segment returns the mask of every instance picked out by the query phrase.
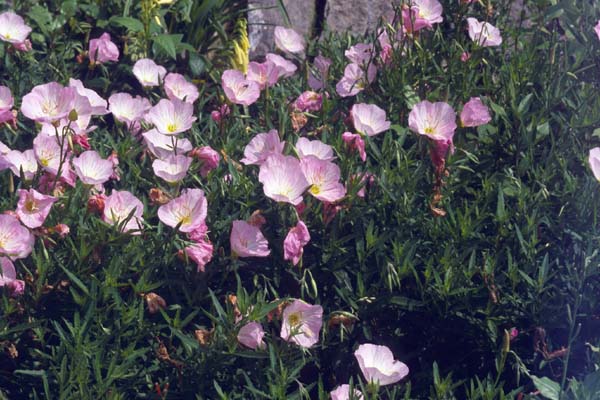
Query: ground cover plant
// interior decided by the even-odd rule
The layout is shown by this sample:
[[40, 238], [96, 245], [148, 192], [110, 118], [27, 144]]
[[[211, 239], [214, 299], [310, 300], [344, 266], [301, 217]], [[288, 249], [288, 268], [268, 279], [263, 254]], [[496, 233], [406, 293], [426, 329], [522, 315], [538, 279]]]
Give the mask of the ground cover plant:
[[361, 37], [325, 33], [320, 39], [303, 37], [288, 27], [275, 28], [276, 49], [264, 58], [249, 60], [244, 1], [105, 1], [67, 1], [15, 1], [0, 10], [0, 302], [0, 396], [9, 399], [65, 398], [226, 399], [597, 399], [600, 395], [600, 289], [597, 221], [600, 185], [600, 10], [593, 0], [471, 1], [406, 0], [382, 19], [378, 29]]

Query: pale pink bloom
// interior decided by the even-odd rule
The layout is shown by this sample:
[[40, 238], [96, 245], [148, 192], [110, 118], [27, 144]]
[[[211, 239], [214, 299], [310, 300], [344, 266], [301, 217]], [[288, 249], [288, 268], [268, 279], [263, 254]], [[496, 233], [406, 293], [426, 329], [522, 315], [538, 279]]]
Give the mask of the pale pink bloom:
[[301, 112], [313, 111], [317, 111], [321, 110], [323, 97], [321, 94], [311, 91], [305, 91], [298, 97], [294, 103], [294, 107]]
[[380, 52], [381, 61], [386, 65], [390, 63], [392, 59], [393, 48], [391, 44], [387, 30], [380, 28], [379, 32], [380, 32], [377, 38], [381, 49]]
[[134, 64], [133, 69], [133, 73], [138, 80], [142, 86], [149, 87], [158, 86], [163, 79], [167, 72], [165, 68], [156, 64], [153, 60], [149, 59], [140, 59]]
[[295, 205], [299, 204], [302, 200], [302, 194], [310, 185], [300, 168], [300, 162], [294, 157], [275, 154], [269, 157], [260, 167], [259, 174], [259, 180], [263, 185], [263, 189], [266, 196], [278, 202], [286, 202]]
[[486, 124], [491, 121], [491, 116], [487, 107], [482, 102], [479, 97], [473, 97], [465, 104], [462, 111], [460, 115], [460, 119], [463, 127], [475, 127]]
[[283, 320], [280, 334], [281, 338], [287, 341], [291, 341], [304, 348], [309, 348], [318, 342], [322, 323], [323, 308], [319, 305], [311, 305], [297, 298], [294, 302], [286, 307], [283, 312]]
[[471, 58], [470, 53], [469, 53], [465, 51], [461, 54], [461, 58], [460, 58], [462, 62], [466, 62]]
[[[69, 119], [76, 115], [75, 124], [81, 131], [85, 130], [88, 126], [92, 116], [93, 112], [93, 108], [90, 103], [87, 97], [80, 95], [77, 91], [77, 89], [73, 88], [75, 91], [73, 98], [72, 107], [72, 111], [75, 113], [69, 113]], [[67, 121], [64, 118], [63, 121]], [[75, 126], [72, 123], [71, 126]]]
[[108, 113], [108, 105], [107, 101], [97, 94], [94, 90], [90, 89], [84, 87], [83, 83], [79, 80], [71, 78], [69, 80], [69, 87], [75, 88], [78, 94], [87, 98], [92, 109], [91, 110], [91, 115], [104, 115]]
[[156, 157], [160, 159], [166, 158], [176, 153], [178, 154], [184, 154], [192, 150], [192, 144], [188, 139], [182, 138], [176, 138], [162, 134], [155, 129], [151, 129], [151, 130], [142, 134], [149, 151]]
[[278, 73], [278, 79], [293, 76], [297, 69], [297, 66], [292, 62], [284, 58], [279, 55], [271, 53], [266, 54], [266, 60], [272, 62], [277, 67]]
[[366, 88], [366, 86], [374, 80], [377, 72], [375, 65], [371, 63], [368, 67], [366, 74], [358, 64], [351, 64], [347, 65], [344, 71], [344, 75], [340, 81], [336, 85], [336, 92], [342, 97], [354, 96]]
[[230, 238], [230, 245], [232, 253], [233, 253], [239, 257], [267, 257], [270, 253], [267, 240], [263, 235], [259, 228], [245, 221], [239, 220], [235, 220], [232, 224], [232, 228]]
[[351, 114], [354, 126], [356, 131], [364, 135], [373, 136], [390, 129], [391, 122], [386, 119], [386, 112], [377, 106], [372, 104], [362, 104], [355, 104], [351, 109]]
[[329, 161], [321, 160], [313, 156], [304, 157], [300, 162], [301, 170], [310, 185], [309, 191], [313, 196], [322, 201], [332, 203], [337, 201], [344, 197], [346, 193], [345, 186], [340, 181], [340, 170], [337, 165]]
[[168, 226], [174, 228], [178, 226], [179, 231], [184, 232], [191, 232], [199, 228], [204, 225], [207, 214], [207, 202], [204, 193], [201, 189], [184, 189], [180, 196], [159, 207], [158, 212], [158, 216], [161, 222]]
[[596, 25], [595, 25], [594, 29], [597, 36], [600, 41], [600, 19]]
[[171, 100], [165, 99], [161, 99], [157, 104], [149, 110], [145, 117], [146, 121], [155, 125], [155, 128], [161, 133], [167, 135], [176, 135], [190, 129], [193, 123], [196, 119], [193, 115], [193, 105], [189, 103], [176, 99]]
[[303, 221], [298, 221], [297, 225], [290, 229], [284, 241], [284, 260], [292, 261], [293, 265], [297, 265], [303, 254], [303, 248], [310, 240], [310, 235], [308, 230]]
[[0, 113], [6, 112], [11, 110], [13, 106], [14, 102], [11, 92], [9, 88], [5, 86], [0, 86]]
[[7, 256], [14, 259], [26, 258], [32, 252], [35, 240], [34, 236], [27, 228], [23, 226], [15, 216], [4, 214], [0, 214], [0, 256]]
[[274, 38], [276, 47], [285, 52], [290, 53], [303, 53], [306, 45], [304, 38], [293, 29], [288, 29], [280, 26], [276, 26], [274, 32]]
[[245, 346], [249, 348], [254, 350], [259, 349], [264, 349], [267, 345], [263, 342], [263, 338], [265, 334], [261, 324], [257, 322], [249, 322], [240, 329], [237, 338], [240, 343]]
[[213, 246], [211, 242], [205, 239], [184, 248], [185, 253], [189, 259], [196, 263], [198, 272], [204, 272], [206, 264], [211, 261], [213, 254]]
[[374, 50], [373, 44], [359, 43], [347, 49], [344, 53], [347, 59], [352, 63], [357, 64], [362, 67], [363, 67], [370, 63], [372, 59]]
[[9, 123], [15, 126], [16, 122], [16, 111], [14, 110], [9, 110], [1, 112], [0, 113], [0, 125], [1, 125], [5, 123]]
[[222, 87], [227, 97], [232, 103], [244, 105], [248, 106], [257, 101], [260, 96], [260, 88], [259, 84], [244, 77], [243, 73], [237, 70], [227, 70], [223, 72], [221, 79], [222, 83]]
[[314, 90], [319, 90], [325, 88], [325, 82], [327, 81], [329, 68], [333, 62], [328, 58], [318, 55], [314, 60], [312, 69], [309, 75], [308, 82], [309, 87]]
[[173, 184], [178, 182], [184, 179], [192, 162], [192, 158], [184, 155], [171, 155], [163, 159], [157, 159], [153, 161], [152, 166], [155, 175], [163, 179], [167, 182]]
[[95, 39], [91, 39], [89, 42], [89, 57], [92, 62], [100, 64], [110, 61], [118, 62], [119, 56], [119, 50], [116, 44], [111, 41], [110, 33], [104, 32], [99, 38]]
[[22, 295], [24, 291], [25, 283], [24, 281], [16, 279], [17, 277], [13, 262], [7, 257], [0, 257], [0, 265], [1, 269], [0, 274], [0, 287], [5, 286], [9, 289], [10, 296], [14, 297]]
[[103, 221], [111, 225], [121, 225], [131, 214], [131, 218], [121, 227], [121, 232], [136, 231], [131, 234], [139, 235], [142, 228], [144, 204], [138, 198], [128, 191], [118, 191], [114, 190], [104, 201], [104, 208], [102, 218]]
[[206, 177], [210, 171], [218, 167], [219, 162], [221, 158], [218, 152], [213, 149], [209, 146], [203, 146], [193, 150], [191, 155], [196, 158], [201, 162], [200, 174], [202, 177]]
[[76, 174], [84, 184], [91, 185], [95, 185], [102, 184], [109, 180], [114, 171], [113, 163], [109, 160], [103, 159], [96, 151], [90, 150], [82, 153], [77, 157], [73, 159], [72, 164]]
[[348, 145], [351, 150], [357, 150], [362, 161], [366, 161], [365, 143], [363, 139], [360, 134], [354, 134], [350, 132], [343, 132], [342, 137], [343, 141]]
[[148, 99], [139, 96], [133, 97], [127, 93], [115, 93], [109, 97], [108, 101], [109, 103], [109, 110], [118, 121], [128, 124], [132, 124], [143, 118], [146, 113], [152, 106]]
[[248, 63], [248, 70], [246, 75], [246, 79], [253, 81], [259, 84], [261, 90], [265, 89], [266, 87], [270, 87], [276, 84], [278, 80], [279, 76], [279, 69], [276, 64], [268, 60], [262, 63], [252, 62]]
[[426, 19], [419, 17], [419, 8], [414, 5], [412, 6], [404, 5], [402, 9], [402, 19], [403, 23], [402, 28], [407, 32], [416, 32], [422, 29], [432, 27], [431, 23]]
[[438, 140], [451, 141], [456, 127], [456, 115], [451, 106], [444, 102], [440, 102], [432, 103], [426, 100], [420, 102], [415, 105], [409, 114], [409, 128], [419, 134], [424, 135], [434, 140]]
[[33, 149], [30, 149], [23, 152], [16, 150], [12, 150], [4, 156], [4, 160], [8, 165], [13, 174], [20, 178], [22, 170], [24, 179], [28, 181], [33, 179], [38, 169], [38, 166]]
[[195, 84], [187, 81], [183, 75], [176, 73], [168, 73], [164, 80], [164, 88], [168, 98], [171, 99], [178, 99], [186, 102], [192, 104], [199, 98], [199, 91]]
[[417, 18], [424, 20], [428, 24], [427, 28], [432, 28], [433, 24], [443, 22], [443, 16], [442, 18], [443, 9], [442, 4], [437, 0], [412, 0], [412, 4], [418, 8]]
[[[334, 391], [330, 392], [331, 400], [350, 400], [350, 385], [344, 384], [337, 387]], [[353, 399], [360, 400], [358, 399], [363, 399], [363, 393], [356, 389], [353, 389], [354, 395]]]
[[50, 211], [52, 206], [58, 199], [55, 197], [42, 194], [33, 189], [26, 190], [20, 189], [17, 192], [19, 199], [16, 210], [16, 213], [22, 223], [29, 228], [34, 229], [42, 226]]
[[274, 154], [282, 154], [286, 142], [280, 140], [277, 130], [272, 129], [267, 133], [260, 133], [255, 136], [244, 149], [244, 158], [239, 160], [246, 165], [262, 165], [268, 157]]
[[[36, 158], [43, 170], [55, 175], [57, 174], [60, 165], [61, 149], [55, 136], [50, 136], [43, 134], [38, 134], [33, 141], [33, 150]], [[63, 161], [65, 159], [68, 144], [66, 140], [62, 152]]]
[[113, 167], [113, 174], [109, 178], [115, 180], [119, 181], [120, 180], [120, 176], [118, 171], [119, 161], [118, 154], [117, 152], [113, 150], [113, 152], [106, 158], [112, 163]]
[[502, 43], [502, 39], [501, 34], [499, 29], [492, 25], [486, 22], [481, 21], [481, 22], [474, 18], [467, 18], [468, 26], [468, 33], [470, 38], [481, 46], [485, 47], [498, 46]]
[[36, 86], [27, 94], [23, 97], [21, 107], [21, 112], [28, 118], [40, 123], [47, 122], [51, 123], [66, 117], [73, 108], [73, 104], [74, 98], [77, 92], [74, 88], [68, 87], [64, 87], [60, 84], [56, 82], [52, 82], [45, 84]]
[[399, 361], [395, 360], [392, 352], [388, 347], [371, 344], [361, 344], [354, 353], [364, 377], [370, 383], [375, 383], [382, 386], [396, 383], [408, 375], [409, 369], [405, 364]]
[[32, 48], [31, 40], [27, 39], [20, 43], [14, 43], [13, 46], [16, 50], [24, 52], [27, 52], [31, 50]]
[[302, 137], [297, 140], [295, 147], [299, 157], [301, 159], [308, 156], [313, 156], [319, 159], [326, 161], [331, 161], [335, 159], [332, 146], [326, 144], [319, 140], [310, 140], [304, 137]]
[[597, 148], [592, 148], [589, 152], [589, 156], [588, 160], [593, 173], [596, 179], [600, 182], [600, 147], [595, 147]]
[[10, 11], [7, 11], [0, 14], [0, 40], [17, 45], [24, 43], [32, 29], [27, 25], [25, 23], [22, 17]]
[[2, 142], [0, 140], [0, 171], [2, 171], [9, 168], [11, 164], [6, 161], [5, 156], [12, 150]]

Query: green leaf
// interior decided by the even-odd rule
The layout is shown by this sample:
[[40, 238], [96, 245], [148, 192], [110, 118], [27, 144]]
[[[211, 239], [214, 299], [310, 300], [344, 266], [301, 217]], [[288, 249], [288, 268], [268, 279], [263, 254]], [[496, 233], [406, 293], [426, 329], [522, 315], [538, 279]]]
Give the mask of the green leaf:
[[141, 21], [135, 18], [129, 17], [119, 17], [115, 16], [115, 17], [110, 18], [110, 23], [122, 26], [126, 28], [130, 31], [136, 33], [134, 32], [139, 32], [143, 31], [144, 27]]
[[172, 58], [176, 60], [177, 54], [177, 47], [180, 43], [183, 35], [179, 34], [161, 34], [153, 37], [153, 41], [156, 46], [163, 51]]
[[548, 399], [553, 400], [558, 400], [560, 395], [560, 387], [559, 383], [553, 381], [546, 377], [539, 378], [535, 376], [531, 376], [531, 377], [536, 388], [540, 391], [541, 395]]

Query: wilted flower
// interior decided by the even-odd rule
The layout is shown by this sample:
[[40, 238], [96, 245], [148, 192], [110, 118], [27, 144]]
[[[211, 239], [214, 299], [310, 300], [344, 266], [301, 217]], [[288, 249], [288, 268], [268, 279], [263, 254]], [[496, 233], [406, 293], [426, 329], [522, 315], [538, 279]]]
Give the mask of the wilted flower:
[[260, 96], [260, 88], [259, 84], [244, 77], [243, 73], [237, 70], [227, 70], [223, 72], [221, 79], [222, 87], [226, 96], [232, 103], [244, 105], [248, 106], [257, 101]]
[[345, 132], [341, 135], [343, 140], [349, 148], [353, 150], [357, 150], [362, 161], [366, 161], [365, 143], [363, 139], [360, 134], [354, 134], [350, 132]]
[[263, 338], [265, 334], [261, 324], [257, 322], [249, 322], [240, 329], [237, 338], [240, 343], [245, 346], [251, 349], [255, 350], [259, 348], [262, 349], [266, 347], [265, 343], [263, 342]]
[[160, 189], [156, 188], [151, 188], [149, 191], [149, 195], [150, 201], [152, 205], [163, 205], [168, 203], [171, 199], [171, 198]]
[[318, 342], [322, 323], [323, 308], [319, 305], [311, 305], [297, 298], [294, 302], [286, 307], [283, 312], [283, 320], [280, 334], [281, 338], [287, 341], [291, 341], [304, 348], [309, 348]]
[[151, 130], [142, 134], [149, 151], [156, 157], [160, 159], [163, 159], [175, 154], [185, 154], [192, 150], [192, 144], [188, 139], [182, 138], [175, 139], [171, 136], [163, 135], [155, 129], [151, 129]]
[[135, 76], [138, 80], [142, 86], [149, 87], [158, 86], [163, 79], [167, 72], [165, 68], [156, 64], [153, 60], [149, 59], [140, 59], [134, 64], [133, 68], [133, 72]]
[[0, 287], [4, 286], [8, 288], [10, 296], [15, 297], [22, 295], [24, 291], [25, 283], [24, 281], [16, 279], [16, 271], [13, 262], [7, 257], [0, 257], [0, 265], [1, 269], [0, 278]]
[[299, 111], [303, 112], [312, 111], [319, 111], [322, 106], [323, 97], [321, 94], [311, 91], [305, 91], [298, 97], [294, 103], [294, 107]]
[[0, 40], [16, 45], [23, 44], [27, 38], [32, 29], [27, 25], [25, 23], [22, 17], [10, 11], [0, 13]]
[[189, 156], [195, 157], [201, 162], [200, 175], [205, 178], [208, 174], [208, 173], [217, 167], [221, 158], [218, 152], [213, 149], [209, 146], [204, 146], [193, 149]]
[[83, 152], [79, 157], [74, 158], [72, 162], [75, 172], [84, 184], [93, 185], [102, 184], [109, 180], [114, 172], [113, 163], [109, 160], [102, 159], [100, 155], [95, 151], [91, 150]]
[[479, 97], [473, 97], [465, 104], [461, 113], [460, 116], [461, 123], [463, 127], [475, 127], [486, 124], [491, 121], [491, 117], [488, 109], [482, 102]]
[[399, 381], [409, 374], [409, 368], [403, 363], [394, 359], [393, 353], [388, 347], [371, 344], [361, 344], [354, 353], [364, 377], [370, 383], [375, 383], [381, 386], [392, 384]]
[[310, 186], [309, 191], [312, 195], [322, 201], [332, 203], [337, 201], [344, 197], [346, 193], [344, 185], [340, 183], [340, 170], [337, 165], [329, 161], [321, 160], [313, 156], [304, 157], [300, 162], [301, 170]]
[[313, 156], [319, 159], [326, 161], [331, 161], [335, 159], [332, 146], [326, 144], [319, 140], [310, 140], [304, 137], [300, 137], [297, 141], [295, 147], [299, 157], [301, 159], [308, 156]]
[[[330, 392], [331, 400], [350, 400], [350, 385], [344, 384], [337, 387], [334, 391]], [[358, 389], [353, 389], [354, 395], [353, 399], [360, 400], [358, 399], [363, 399], [363, 394]]]
[[164, 88], [168, 98], [172, 100], [177, 99], [192, 104], [199, 98], [199, 91], [195, 84], [187, 81], [183, 75], [175, 73], [168, 73], [164, 80]]
[[276, 26], [274, 32], [274, 38], [276, 46], [281, 50], [285, 52], [292, 53], [303, 53], [306, 45], [304, 38], [293, 29], [288, 29], [280, 26]]
[[94, 194], [89, 197], [87, 203], [87, 208], [88, 212], [93, 213], [102, 214], [104, 210], [105, 205], [105, 201], [107, 197], [105, 194], [101, 193], [97, 194]]
[[428, 137], [434, 140], [443, 140], [445, 141], [452, 140], [456, 126], [456, 115], [451, 106], [443, 102], [432, 103], [426, 100], [418, 103], [414, 106], [409, 115], [409, 128], [415, 132]]
[[277, 83], [279, 76], [279, 70], [276, 64], [268, 60], [262, 63], [252, 62], [248, 63], [248, 69], [246, 79], [253, 81], [259, 84], [261, 90], [274, 85]]
[[95, 39], [91, 39], [89, 43], [89, 57], [91, 62], [101, 64], [110, 61], [118, 62], [119, 56], [119, 50], [117, 46], [111, 40], [110, 33], [104, 32], [99, 38]]
[[289, 77], [293, 76], [297, 69], [297, 66], [292, 62], [284, 58], [279, 55], [271, 53], [266, 54], [266, 60], [272, 62], [276, 67], [278, 71], [278, 79], [286, 77]]
[[272, 129], [267, 133], [260, 133], [255, 136], [244, 149], [244, 158], [239, 160], [246, 165], [260, 165], [264, 163], [268, 157], [274, 154], [282, 154], [286, 142], [280, 140], [277, 130]]
[[165, 300], [159, 295], [153, 292], [149, 292], [151, 293], [147, 293], [144, 297], [145, 300], [150, 314], [154, 314], [160, 310], [158, 309], [164, 309], [167, 305]]
[[121, 229], [122, 232], [137, 231], [131, 234], [139, 235], [142, 226], [143, 218], [143, 213], [144, 207], [142, 202], [130, 192], [126, 191], [118, 191], [114, 190], [105, 200], [105, 204], [102, 219], [103, 221], [112, 225], [122, 224], [131, 214], [131, 218], [127, 222]]
[[204, 193], [201, 189], [184, 189], [181, 195], [168, 203], [159, 207], [158, 212], [158, 216], [161, 222], [168, 226], [174, 228], [178, 226], [181, 232], [191, 232], [203, 225], [207, 215], [207, 209], [208, 205]]
[[354, 104], [351, 110], [352, 121], [357, 132], [369, 136], [374, 136], [389, 129], [391, 124], [390, 121], [386, 120], [386, 112], [377, 106], [372, 104], [364, 104]]
[[302, 201], [302, 193], [309, 187], [309, 183], [300, 169], [300, 162], [294, 157], [276, 154], [270, 156], [260, 167], [259, 176], [259, 180], [263, 185], [263, 189], [266, 196], [278, 202], [285, 202], [296, 205]]
[[593, 148], [589, 151], [589, 155], [588, 160], [593, 173], [596, 179], [600, 182], [600, 147], [595, 147], [597, 148]]
[[184, 155], [171, 155], [163, 159], [157, 159], [153, 161], [152, 166], [155, 175], [163, 179], [167, 182], [173, 184], [178, 182], [184, 179], [192, 162], [192, 158]]
[[212, 259], [213, 251], [213, 246], [211, 242], [207, 239], [203, 239], [183, 249], [185, 253], [189, 259], [196, 263], [198, 272], [204, 272], [206, 264]]
[[32, 251], [35, 239], [28, 229], [22, 225], [17, 218], [11, 215], [4, 214], [0, 214], [0, 256], [7, 256], [15, 259], [26, 258]]
[[74, 88], [68, 87], [64, 87], [60, 84], [56, 82], [51, 82], [46, 84], [36, 86], [27, 94], [23, 97], [21, 107], [21, 112], [28, 118], [40, 123], [47, 122], [51, 123], [67, 117], [73, 108], [74, 99], [77, 92]]
[[16, 211], [20, 221], [29, 228], [33, 229], [42, 226], [50, 211], [52, 206], [58, 199], [52, 196], [45, 195], [33, 189], [25, 190], [20, 188], [17, 192], [19, 199]]
[[468, 33], [470, 38], [481, 46], [485, 47], [498, 46], [502, 43], [502, 38], [499, 29], [492, 25], [487, 22], [481, 22], [474, 18], [467, 18], [468, 26]]
[[292, 261], [293, 265], [297, 265], [303, 254], [303, 248], [310, 240], [310, 235], [308, 230], [303, 221], [298, 221], [297, 225], [290, 229], [284, 241], [284, 260]]
[[232, 228], [230, 238], [230, 244], [232, 252], [239, 257], [265, 257], [269, 255], [270, 251], [268, 247], [268, 242], [261, 232], [259, 228], [241, 220], [235, 220], [232, 224]]
[[155, 125], [155, 128], [161, 133], [167, 135], [176, 135], [190, 129], [193, 123], [197, 119], [193, 115], [193, 105], [178, 99], [169, 100], [165, 99], [161, 99], [157, 104], [149, 110], [145, 117], [146, 121]]
[[132, 124], [143, 118], [145, 114], [152, 106], [148, 99], [137, 96], [133, 97], [127, 93], [115, 93], [109, 97], [108, 101], [109, 103], [109, 110], [118, 121], [128, 124]]

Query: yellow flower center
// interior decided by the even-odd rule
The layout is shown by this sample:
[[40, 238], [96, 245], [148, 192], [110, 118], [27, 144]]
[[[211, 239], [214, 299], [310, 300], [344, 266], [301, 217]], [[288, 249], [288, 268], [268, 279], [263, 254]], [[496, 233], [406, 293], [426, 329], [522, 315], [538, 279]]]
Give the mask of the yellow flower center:
[[316, 185], [312, 185], [309, 190], [311, 194], [316, 195], [318, 195], [321, 191], [320, 187]]
[[434, 129], [431, 127], [426, 127], [424, 131], [425, 131], [426, 134], [434, 134]]
[[37, 205], [35, 201], [31, 199], [27, 199], [24, 206], [27, 211], [29, 212], [33, 212], [37, 210]]
[[189, 225], [191, 222], [191, 215], [188, 214], [183, 216], [182, 217], [180, 220], [182, 226], [187, 225]]
[[11, 39], [11, 35], [8, 33], [6, 33], [5, 36], [6, 40], [10, 40]]
[[173, 124], [168, 124], [167, 127], [167, 131], [170, 133], [174, 133], [177, 129], [177, 128], [176, 124], [175, 124], [171, 123]]
[[43, 167], [47, 167], [49, 164], [49, 160], [45, 158], [40, 158], [39, 163], [40, 161], [40, 163]]
[[292, 314], [288, 316], [288, 322], [291, 327], [297, 327], [301, 322], [301, 315], [298, 313], [292, 313]]

